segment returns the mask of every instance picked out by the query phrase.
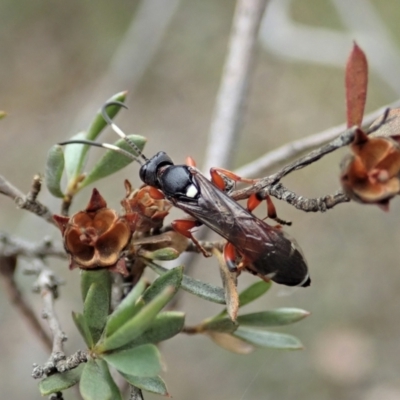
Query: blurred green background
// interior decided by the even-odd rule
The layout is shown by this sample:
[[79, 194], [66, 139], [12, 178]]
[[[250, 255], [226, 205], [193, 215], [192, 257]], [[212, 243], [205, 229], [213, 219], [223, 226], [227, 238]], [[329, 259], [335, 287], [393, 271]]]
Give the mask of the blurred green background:
[[[189, 154], [201, 163], [205, 153], [215, 99], [219, 85], [235, 4], [233, 0], [70, 1], [66, 2], [1, 0], [0, 5], [0, 107], [9, 114], [0, 124], [0, 173], [23, 191], [28, 192], [33, 173], [43, 172], [47, 152], [50, 146], [87, 127], [96, 110], [114, 93], [129, 89], [128, 111], [122, 112], [117, 121], [128, 133], [137, 133], [148, 137], [146, 152], [149, 156], [162, 149], [179, 163]], [[309, 264], [313, 285], [306, 289], [290, 290], [276, 286], [253, 306], [254, 311], [281, 306], [305, 308], [313, 314], [305, 321], [278, 330], [297, 335], [305, 345], [304, 351], [290, 352], [260, 350], [248, 356], [238, 356], [221, 349], [204, 337], [179, 336], [161, 346], [167, 368], [163, 375], [174, 399], [203, 399], [392, 400], [400, 398], [399, 368], [400, 350], [400, 278], [399, 261], [400, 225], [394, 216], [400, 211], [400, 201], [395, 199], [388, 214], [375, 207], [343, 204], [324, 214], [307, 214], [275, 201], [280, 216], [295, 223], [288, 231], [300, 242]], [[400, 24], [400, 6], [398, 1], [336, 0], [277, 0], [270, 2], [262, 29], [251, 87], [234, 166], [238, 167], [283, 144], [344, 122], [344, 66], [354, 38], [367, 54], [371, 68], [367, 113], [400, 97]], [[4, 399], [40, 399], [36, 383], [30, 376], [32, 363], [44, 363], [48, 355], [9, 303], [9, 299], [0, 291], [0, 397]], [[308, 197], [322, 196], [338, 189], [339, 164], [344, 149], [299, 172], [291, 174], [284, 182], [291, 190]], [[83, 346], [70, 317], [70, 310], [80, 310], [79, 271], [68, 272], [66, 263], [51, 264], [65, 281], [56, 309], [69, 339], [65, 347], [70, 354]], [[59, 232], [38, 218], [16, 208], [8, 198], [0, 197], [0, 230], [38, 241], [46, 234], [59, 240]], [[124, 194], [123, 179], [128, 178], [138, 186], [138, 167], [134, 165], [96, 185], [111, 207], [117, 207]], [[219, 311], [221, 307], [184, 294], [181, 303], [190, 325]], [[198, 255], [193, 273], [196, 278], [219, 284], [216, 260], [206, 261]], [[17, 280], [33, 307], [40, 313], [40, 299], [31, 293], [32, 278], [20, 275]], [[90, 195], [88, 190], [78, 195], [72, 211], [84, 208]], [[44, 189], [39, 198], [56, 212], [59, 204]], [[239, 286], [244, 287], [256, 278], [242, 275]], [[101, 140], [112, 142], [115, 136], [109, 131]], [[92, 163], [101, 152], [92, 150]], [[146, 400], [158, 397], [145, 394]]]

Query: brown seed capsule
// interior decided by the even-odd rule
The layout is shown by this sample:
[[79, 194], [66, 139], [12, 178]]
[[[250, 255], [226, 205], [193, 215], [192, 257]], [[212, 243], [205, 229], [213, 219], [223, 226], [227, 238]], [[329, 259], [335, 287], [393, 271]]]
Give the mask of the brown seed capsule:
[[93, 189], [92, 196], [85, 210], [77, 213], [70, 217], [65, 217], [54, 214], [54, 219], [58, 225], [62, 233], [66, 250], [70, 257], [70, 269], [78, 267], [82, 269], [108, 268], [112, 271], [118, 272], [124, 275], [128, 274], [123, 256], [122, 251], [129, 243], [132, 233], [128, 223], [125, 218], [118, 215], [115, 210], [106, 207], [106, 202], [96, 189]]
[[400, 192], [400, 147], [398, 142], [391, 137], [368, 137], [361, 129], [357, 129], [353, 143], [350, 146], [353, 154], [348, 156], [342, 161], [341, 170], [341, 180], [342, 186], [347, 196], [353, 200], [361, 203], [374, 204], [387, 211], [390, 199]]
[[125, 180], [126, 195], [125, 199], [121, 201], [121, 203], [126, 213], [126, 218], [131, 224], [131, 229], [140, 234], [147, 234], [151, 231], [158, 231], [163, 225], [164, 218], [168, 215], [169, 211], [172, 206], [157, 189], [148, 186], [144, 186], [139, 189], [133, 189], [129, 181]]

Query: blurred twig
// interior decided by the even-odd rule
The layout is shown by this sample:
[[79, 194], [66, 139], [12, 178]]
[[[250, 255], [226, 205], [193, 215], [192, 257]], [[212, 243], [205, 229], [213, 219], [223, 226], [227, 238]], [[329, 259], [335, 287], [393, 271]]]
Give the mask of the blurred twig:
[[51, 239], [46, 237], [42, 240], [36, 243], [31, 242], [15, 236], [12, 236], [0, 231], [0, 243], [3, 245], [0, 249], [0, 255], [7, 256], [23, 256], [32, 259], [38, 258], [41, 259], [48, 256], [52, 256], [64, 259], [68, 257], [61, 243], [54, 243]]
[[233, 159], [232, 155], [238, 142], [237, 137], [243, 116], [243, 106], [247, 98], [248, 87], [255, 55], [255, 45], [257, 41], [259, 28], [266, 5], [268, 0], [238, 0], [232, 26], [227, 56], [225, 62], [223, 73], [212, 120], [204, 166], [203, 170], [207, 171], [212, 167], [217, 165], [224, 168], [229, 168]]
[[[271, 169], [298, 156], [306, 151], [308, 151], [324, 144], [334, 139], [347, 129], [346, 123], [337, 126], [292, 142], [282, 146], [241, 167], [234, 172], [240, 176], [249, 177], [254, 177], [266, 170]], [[367, 126], [384, 113], [387, 108], [395, 108], [400, 107], [400, 100], [396, 100], [396, 101], [378, 109], [366, 115], [363, 121], [363, 125]]]
[[24, 298], [22, 294], [19, 290], [14, 279], [14, 274], [16, 266], [17, 258], [15, 255], [8, 255], [0, 254], [0, 275], [4, 288], [5, 292], [13, 305], [16, 307], [20, 314], [29, 326], [31, 330], [47, 349], [51, 349], [52, 345], [52, 341], [41, 325], [36, 315]]
[[[217, 97], [209, 135], [205, 159], [203, 163], [203, 171], [208, 171], [211, 167], [216, 166], [229, 168], [233, 161], [232, 154], [238, 143], [237, 136], [244, 111], [243, 106], [247, 97], [249, 79], [251, 75], [255, 52], [255, 44], [257, 40], [259, 27], [266, 6], [267, 0], [238, 0], [232, 25], [229, 45], [219, 91]], [[179, 263], [188, 266], [193, 262], [194, 253], [184, 253], [179, 258]], [[206, 239], [207, 230], [200, 229], [196, 236], [200, 239]]]

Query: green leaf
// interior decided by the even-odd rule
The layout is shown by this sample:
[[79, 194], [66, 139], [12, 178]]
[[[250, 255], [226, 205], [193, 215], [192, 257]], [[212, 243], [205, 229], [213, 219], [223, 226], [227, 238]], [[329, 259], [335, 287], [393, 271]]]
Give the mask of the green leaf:
[[[220, 304], [225, 304], [225, 297], [223, 289], [219, 287], [197, 280], [187, 276], [188, 275], [184, 275], [181, 284], [181, 288], [186, 291], [199, 297], [212, 302]], [[156, 264], [146, 260], [146, 263], [152, 270], [161, 275], [169, 270]]]
[[[101, 109], [99, 109], [96, 115], [87, 131], [86, 139], [94, 141], [101, 132], [107, 125], [107, 123], [102, 116]], [[123, 91], [114, 95], [109, 99], [105, 102], [107, 103], [114, 101], [125, 102], [127, 92]], [[106, 111], [111, 120], [114, 118], [121, 108], [121, 106], [115, 105], [106, 108]]]
[[[123, 155], [113, 150], [107, 150], [100, 160], [96, 164], [81, 183], [80, 185], [80, 189], [94, 182], [118, 171], [133, 162], [133, 159]], [[141, 151], [144, 147], [146, 140], [144, 137], [137, 135], [129, 135], [128, 137]], [[133, 150], [124, 139], [120, 139], [114, 143], [114, 145], [132, 154]]]
[[46, 165], [45, 172], [45, 179], [46, 185], [49, 191], [52, 195], [56, 197], [63, 198], [64, 194], [61, 189], [60, 183], [64, 169], [64, 153], [62, 147], [59, 145], [53, 145], [50, 149], [47, 155]]
[[42, 396], [47, 396], [53, 393], [60, 392], [69, 388], [73, 386], [79, 382], [84, 366], [84, 364], [81, 364], [76, 368], [63, 373], [57, 373], [49, 376], [40, 381], [39, 385], [39, 389]]
[[149, 303], [142, 308], [138, 313], [109, 337], [104, 339], [104, 342], [99, 345], [96, 351], [100, 353], [107, 351], [113, 350], [127, 345], [138, 337], [149, 327], [156, 316], [167, 303], [171, 300], [175, 293], [175, 289], [168, 287], [160, 294]]
[[130, 375], [141, 376], [155, 376], [161, 371], [160, 356], [157, 347], [151, 344], [140, 346], [126, 350], [118, 351], [103, 355], [102, 358], [105, 360], [119, 371]]
[[107, 292], [103, 285], [99, 283], [93, 283], [90, 287], [85, 300], [84, 307], [83, 315], [92, 336], [94, 343], [97, 343], [101, 336], [105, 326], [110, 310], [110, 300]]
[[162, 275], [155, 280], [150, 287], [149, 286], [143, 295], [143, 299], [146, 304], [152, 300], [168, 287], [173, 287], [175, 294], [180, 287], [183, 275], [183, 269], [182, 265], [177, 267], [172, 269]]
[[[64, 152], [65, 168], [67, 175], [69, 181], [74, 180], [82, 172], [86, 159], [87, 152], [90, 146], [81, 144], [71, 144], [64, 147]], [[81, 132], [68, 139], [71, 140], [82, 140], [86, 139], [86, 132]]]
[[159, 376], [147, 377], [141, 377], [120, 373], [126, 379], [128, 383], [142, 390], [146, 390], [146, 391], [165, 396], [169, 396], [165, 383]]
[[133, 347], [138, 346], [149, 343], [158, 343], [162, 341], [166, 340], [178, 334], [183, 329], [185, 318], [185, 314], [181, 312], [173, 311], [169, 311], [167, 312], [163, 312], [158, 315], [157, 316], [146, 331], [129, 344], [129, 347]]
[[80, 392], [84, 400], [123, 400], [119, 390], [111, 376], [106, 362], [99, 359], [88, 361], [84, 367], [80, 381]]
[[85, 342], [88, 347], [88, 348], [92, 348], [94, 344], [89, 328], [83, 315], [83, 314], [72, 312], [72, 317], [74, 322]]
[[121, 302], [118, 306], [109, 317], [106, 326], [106, 337], [111, 336], [115, 331], [129, 320], [138, 310], [137, 301], [143, 292], [146, 286], [146, 282], [142, 279], [136, 284], [125, 298]]
[[97, 283], [103, 285], [106, 290], [108, 294], [108, 298], [111, 299], [111, 275], [109, 271], [105, 269], [98, 270], [81, 270], [81, 292], [83, 301], [85, 301], [89, 289], [93, 283]]
[[231, 333], [235, 331], [238, 327], [238, 324], [234, 322], [229, 318], [219, 318], [217, 319], [213, 319], [202, 324], [202, 328], [207, 331], [214, 331], [218, 332]]
[[242, 307], [252, 302], [263, 295], [271, 288], [272, 284], [272, 282], [266, 282], [261, 280], [253, 284], [244, 290], [239, 294], [239, 307]]
[[237, 322], [242, 326], [268, 327], [275, 326], [280, 326], [294, 323], [303, 319], [309, 315], [309, 312], [301, 309], [293, 308], [279, 308], [274, 310], [262, 312], [253, 313], [240, 316], [237, 318]]
[[170, 247], [166, 247], [166, 248], [159, 249], [151, 252], [150, 251], [146, 251], [144, 255], [143, 255], [145, 258], [164, 261], [169, 261], [174, 260], [178, 258], [180, 254], [176, 249]]
[[249, 343], [259, 347], [272, 348], [279, 349], [296, 350], [303, 349], [302, 343], [295, 337], [291, 335], [279, 333], [265, 331], [256, 329], [252, 329], [243, 327], [239, 327], [233, 334], [234, 336], [244, 340]]

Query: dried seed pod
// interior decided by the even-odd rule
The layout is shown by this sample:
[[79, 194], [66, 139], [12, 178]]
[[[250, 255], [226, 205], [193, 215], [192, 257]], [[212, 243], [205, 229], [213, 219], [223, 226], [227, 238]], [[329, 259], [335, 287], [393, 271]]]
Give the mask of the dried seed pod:
[[131, 238], [132, 234], [129, 224], [125, 218], [118, 215], [115, 210], [108, 208], [106, 202], [96, 189], [93, 190], [92, 196], [85, 210], [77, 213], [70, 217], [65, 217], [54, 214], [54, 219], [58, 225], [63, 236], [64, 244], [66, 250], [70, 257], [70, 269], [78, 267], [84, 269], [109, 268], [112, 271], [118, 272], [124, 275], [128, 274], [122, 252], [128, 244]]
[[353, 142], [350, 147], [353, 154], [348, 156], [342, 161], [341, 168], [341, 184], [347, 196], [360, 203], [375, 204], [384, 210], [388, 210], [389, 200], [400, 192], [400, 147], [398, 142], [392, 137], [382, 137], [378, 136], [372, 137], [367, 136], [361, 129], [358, 129]]
[[133, 189], [129, 181], [125, 180], [126, 197], [120, 202], [126, 213], [126, 218], [132, 224], [131, 228], [140, 234], [147, 234], [158, 230], [163, 226], [164, 218], [168, 215], [169, 211], [172, 206], [157, 189], [147, 186], [143, 186], [138, 189]]

